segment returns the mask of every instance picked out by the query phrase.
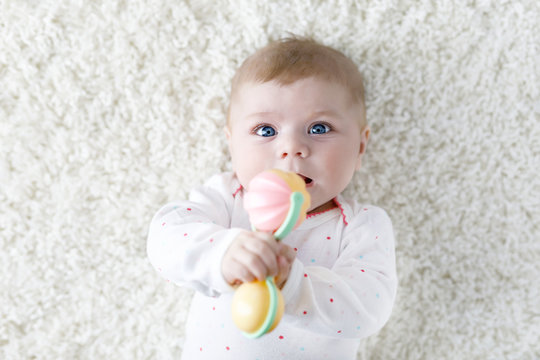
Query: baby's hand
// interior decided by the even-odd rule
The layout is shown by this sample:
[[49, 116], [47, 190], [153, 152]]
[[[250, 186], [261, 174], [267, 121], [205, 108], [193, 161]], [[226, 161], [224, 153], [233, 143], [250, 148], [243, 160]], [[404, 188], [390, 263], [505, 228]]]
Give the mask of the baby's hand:
[[256, 279], [263, 280], [268, 276], [277, 276], [276, 281], [277, 286], [281, 288], [287, 279], [291, 265], [295, 257], [294, 251], [288, 246], [282, 243], [276, 241], [272, 234], [260, 232], [254, 232], [244, 231], [237, 236], [226, 252], [222, 261], [221, 267], [224, 278], [230, 285], [238, 285], [244, 282], [250, 282]]
[[275, 277], [275, 282], [278, 288], [282, 289], [286, 282], [288, 278], [291, 267], [293, 262], [296, 257], [296, 252], [289, 246], [281, 242], [278, 242], [279, 249], [278, 262], [278, 274], [276, 278]]

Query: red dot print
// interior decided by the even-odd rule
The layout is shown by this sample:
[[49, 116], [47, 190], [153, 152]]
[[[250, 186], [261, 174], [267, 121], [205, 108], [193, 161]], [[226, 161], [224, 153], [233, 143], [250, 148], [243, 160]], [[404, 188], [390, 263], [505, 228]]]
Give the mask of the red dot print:
[[184, 237], [187, 237], [189, 235], [186, 233], [184, 233]]
[[213, 308], [214, 312], [216, 309], [214, 306]]
[[226, 346], [226, 350], [229, 351], [230, 349], [230, 347], [228, 346]]
[[187, 208], [187, 211], [191, 211], [192, 209], [191, 208]]
[[334, 301], [334, 299], [332, 298], [330, 298], [330, 302], [333, 303]]
[[199, 350], [200, 350], [201, 353], [203, 350], [202, 346]]
[[295, 249], [293, 250], [297, 252], [299, 250], [297, 248], [293, 248]]
[[336, 332], [339, 334], [341, 334], [342, 331], [340, 330]]
[[283, 339], [285, 338], [281, 335], [280, 334], [279, 339], [283, 340], [281, 339]]
[[363, 269], [361, 269], [361, 272], [365, 272], [365, 270]]
[[303, 311], [303, 314], [306, 315], [307, 313], [307, 311]]
[[309, 276], [305, 273], [304, 272], [304, 277], [308, 278], [307, 277]]
[[332, 238], [329, 236], [328, 235], [326, 239], [329, 240]]

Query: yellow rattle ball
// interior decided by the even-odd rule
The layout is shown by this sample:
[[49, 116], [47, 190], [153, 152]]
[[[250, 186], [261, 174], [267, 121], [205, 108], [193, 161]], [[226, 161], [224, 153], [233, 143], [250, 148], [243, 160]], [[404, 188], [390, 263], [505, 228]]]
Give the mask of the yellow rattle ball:
[[254, 281], [249, 283], [245, 283], [236, 290], [232, 304], [232, 318], [236, 326], [243, 332], [245, 336], [252, 338], [257, 338], [274, 329], [282, 318], [284, 311], [284, 301], [281, 292], [274, 286], [267, 284], [272, 279], [268, 279], [264, 281]]

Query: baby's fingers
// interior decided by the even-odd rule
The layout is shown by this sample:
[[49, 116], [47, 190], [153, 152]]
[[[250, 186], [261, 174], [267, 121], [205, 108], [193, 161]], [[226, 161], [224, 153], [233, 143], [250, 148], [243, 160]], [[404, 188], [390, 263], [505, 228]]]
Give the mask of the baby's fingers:
[[231, 263], [230, 261], [228, 268], [223, 272], [229, 275], [224, 277], [233, 285], [238, 285], [241, 283], [255, 281], [256, 277], [253, 273], [250, 268], [247, 267], [236, 259], [234, 259]]
[[278, 272], [278, 268], [277, 257], [279, 253], [279, 248], [278, 244], [271, 234], [258, 232], [245, 232], [238, 235], [225, 254], [222, 263], [222, 273], [226, 281], [231, 284], [235, 284], [239, 282], [249, 282], [256, 279], [263, 280], [268, 276], [275, 276]]
[[243, 257], [241, 261], [245, 266], [249, 268], [255, 277], [260, 280], [264, 280], [268, 276], [273, 276], [277, 274], [278, 270], [276, 255], [273, 248], [268, 243], [260, 241], [255, 241], [244, 244], [247, 256]]
[[291, 247], [283, 243], [279, 243], [279, 255], [283, 256], [289, 263], [291, 263], [295, 260], [296, 256], [296, 254], [295, 250]]
[[278, 259], [279, 272], [276, 278], [276, 285], [281, 289], [284, 285], [288, 278], [290, 272], [291, 266], [291, 262], [283, 256], [279, 256]]

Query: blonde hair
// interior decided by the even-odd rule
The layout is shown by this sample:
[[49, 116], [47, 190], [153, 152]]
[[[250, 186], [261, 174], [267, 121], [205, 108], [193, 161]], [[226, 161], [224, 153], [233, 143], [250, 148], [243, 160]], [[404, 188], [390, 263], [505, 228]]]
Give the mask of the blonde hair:
[[[360, 119], [361, 128], [365, 128], [366, 122], [364, 91], [362, 76], [353, 61], [337, 50], [318, 43], [312, 39], [294, 37], [283, 39], [270, 43], [256, 52], [245, 60], [239, 68], [232, 80], [230, 99], [231, 103], [240, 85], [246, 82], [262, 83], [274, 80], [283, 86], [305, 78], [314, 77], [329, 81], [336, 82], [344, 86], [349, 92], [353, 100], [360, 104], [362, 108]], [[227, 116], [228, 124], [230, 120], [230, 104]]]

